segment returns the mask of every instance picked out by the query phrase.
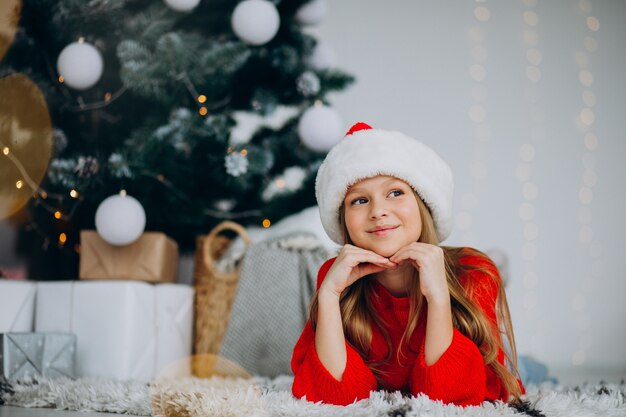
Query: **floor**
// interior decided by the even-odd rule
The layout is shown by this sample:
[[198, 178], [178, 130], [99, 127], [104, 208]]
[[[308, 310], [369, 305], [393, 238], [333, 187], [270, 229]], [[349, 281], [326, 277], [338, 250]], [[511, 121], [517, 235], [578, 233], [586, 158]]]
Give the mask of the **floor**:
[[[569, 385], [574, 385], [586, 382], [598, 382], [602, 380], [611, 383], [618, 383], [622, 380], [626, 379], [626, 371], [622, 369], [586, 370], [558, 369], [552, 369], [551, 376], [556, 376], [562, 384]], [[117, 415], [110, 413], [65, 411], [41, 408], [25, 408], [9, 406], [0, 406], [0, 417], [45, 417], [49, 416], [58, 417], [113, 417]], [[123, 415], [126, 417], [137, 417], [132, 415]]]
[[[0, 406], [0, 417], [45, 417], [49, 416], [58, 417], [114, 417], [119, 414], [92, 412], [87, 412], [65, 411], [41, 408], [26, 408], [7, 406]], [[131, 415], [125, 414], [124, 417], [134, 417]]]

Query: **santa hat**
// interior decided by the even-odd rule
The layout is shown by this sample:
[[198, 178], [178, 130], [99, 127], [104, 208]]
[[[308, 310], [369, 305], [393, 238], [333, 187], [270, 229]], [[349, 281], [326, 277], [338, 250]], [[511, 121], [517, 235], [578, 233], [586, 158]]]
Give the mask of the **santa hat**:
[[359, 122], [352, 126], [343, 139], [330, 150], [318, 171], [316, 181], [316, 196], [324, 229], [331, 239], [341, 245], [345, 244], [339, 220], [339, 210], [349, 187], [362, 179], [383, 175], [393, 176], [406, 182], [415, 190], [430, 210], [440, 243], [448, 237], [452, 229], [451, 210], [453, 187], [453, 178], [451, 168], [433, 150], [419, 141], [400, 132], [375, 129], [365, 123]]

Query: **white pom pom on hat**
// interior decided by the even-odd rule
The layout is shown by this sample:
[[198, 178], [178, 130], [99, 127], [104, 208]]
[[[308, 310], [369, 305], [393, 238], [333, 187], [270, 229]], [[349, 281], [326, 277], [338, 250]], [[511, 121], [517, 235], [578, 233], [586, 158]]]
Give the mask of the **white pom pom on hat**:
[[450, 234], [452, 227], [452, 212], [453, 176], [449, 165], [430, 148], [417, 140], [397, 131], [375, 129], [363, 122], [359, 122], [352, 126], [343, 139], [330, 150], [320, 167], [317, 174], [315, 188], [322, 224], [326, 232], [332, 240], [340, 245], [345, 244], [339, 220], [339, 210], [350, 186], [363, 179], [381, 175], [388, 175], [401, 179], [410, 185], [419, 195], [431, 212], [440, 242], [444, 241]]

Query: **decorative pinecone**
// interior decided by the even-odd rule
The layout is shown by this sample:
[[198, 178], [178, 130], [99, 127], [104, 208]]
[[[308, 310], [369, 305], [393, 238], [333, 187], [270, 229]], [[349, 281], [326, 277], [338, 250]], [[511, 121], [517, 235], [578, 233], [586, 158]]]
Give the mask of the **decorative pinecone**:
[[80, 156], [76, 165], [75, 172], [79, 178], [86, 179], [90, 178], [94, 176], [98, 173], [99, 169], [99, 164], [98, 160], [94, 157], [90, 156]]
[[247, 172], [249, 163], [247, 157], [239, 152], [234, 152], [229, 154], [225, 158], [225, 165], [227, 173], [234, 177], [238, 177], [243, 174]]
[[297, 90], [304, 96], [314, 96], [319, 93], [321, 84], [319, 78], [314, 72], [310, 71], [305, 71], [297, 78], [296, 82]]

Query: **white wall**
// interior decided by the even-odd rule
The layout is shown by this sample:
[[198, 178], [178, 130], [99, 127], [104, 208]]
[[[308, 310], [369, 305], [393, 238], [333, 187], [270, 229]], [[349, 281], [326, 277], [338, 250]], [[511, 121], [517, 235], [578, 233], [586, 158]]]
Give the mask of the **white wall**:
[[331, 97], [331, 102], [345, 121], [346, 130], [355, 121], [364, 121], [376, 127], [401, 130], [423, 140], [448, 160], [455, 174], [455, 230], [444, 244], [473, 246], [480, 249], [501, 248], [509, 255], [510, 281], [507, 290], [519, 351], [546, 362], [556, 376], [576, 375], [580, 378], [595, 375], [617, 378], [626, 376], [626, 239], [626, 166], [626, 1], [588, 1], [401, 1], [343, 0], [332, 2], [326, 21], [309, 31], [335, 48], [338, 66], [355, 75], [358, 81], [352, 88]]

